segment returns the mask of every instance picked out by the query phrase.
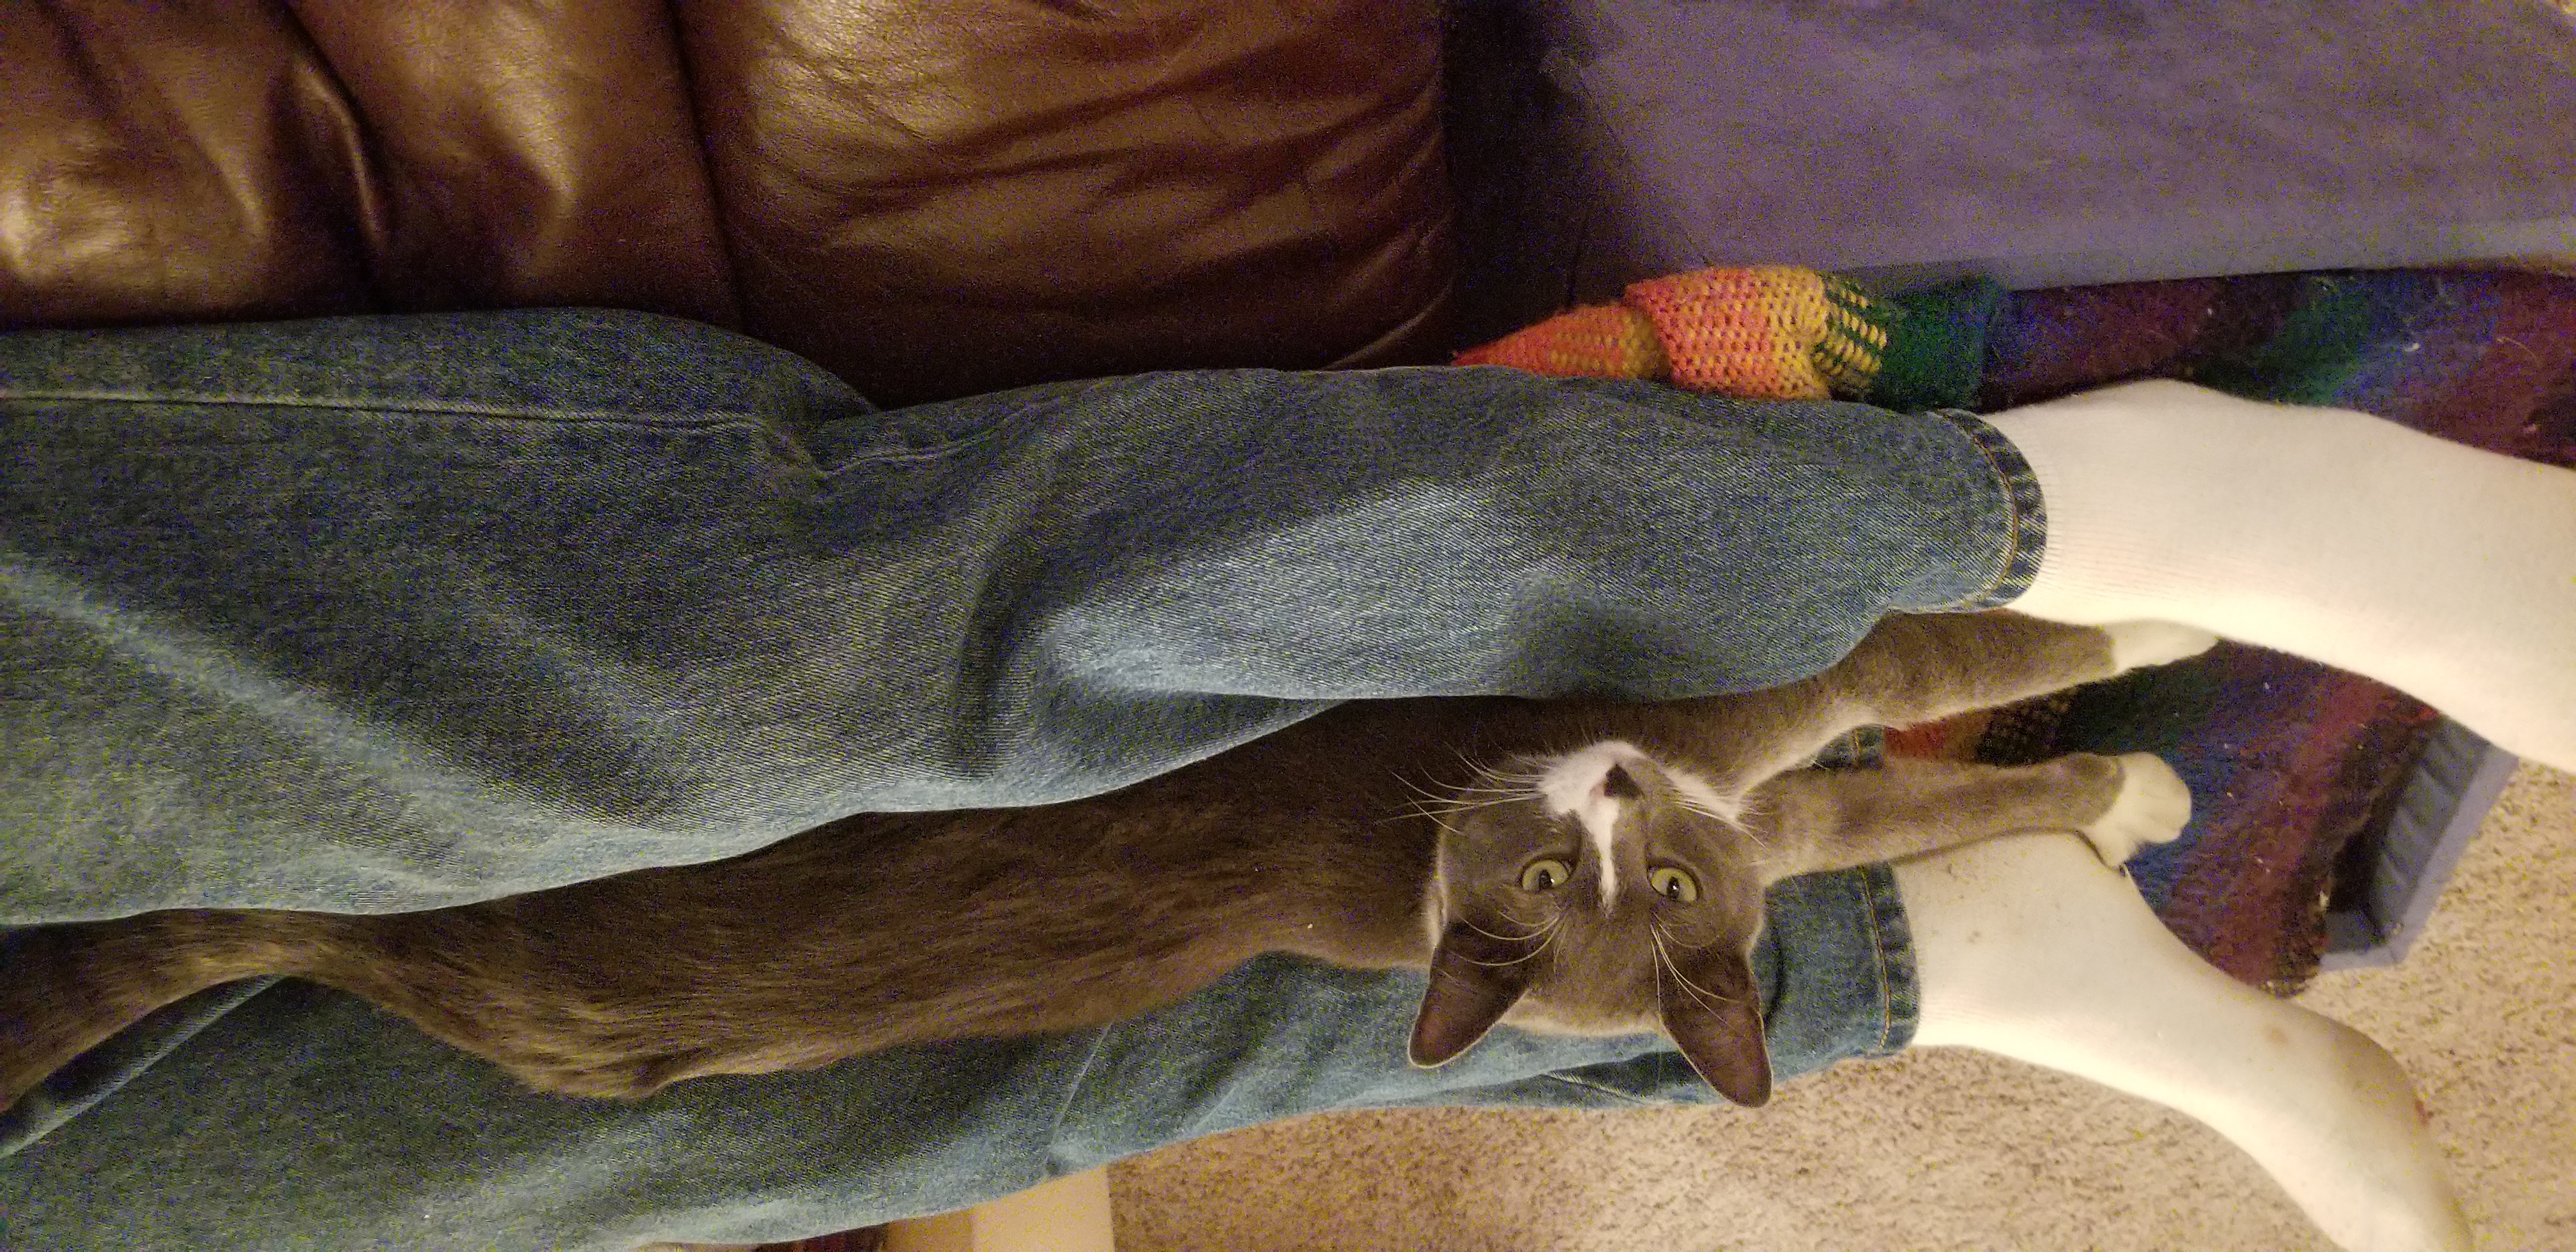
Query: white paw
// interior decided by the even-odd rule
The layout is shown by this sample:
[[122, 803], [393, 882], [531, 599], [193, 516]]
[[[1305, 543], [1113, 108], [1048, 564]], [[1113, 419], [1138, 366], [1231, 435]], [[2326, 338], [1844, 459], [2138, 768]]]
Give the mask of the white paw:
[[2117, 672], [2124, 673], [2139, 667], [2166, 664], [2206, 652], [2218, 642], [2218, 636], [2195, 627], [2161, 621], [2129, 621], [2108, 624], [2099, 628], [2110, 637], [2113, 663]]
[[2081, 831], [2107, 866], [2119, 867], [2129, 860], [2142, 845], [2166, 843], [2178, 837], [2190, 816], [2192, 807], [2189, 789], [2168, 764], [2150, 753], [2130, 753], [2117, 757], [2123, 768], [2120, 792], [2109, 809]]

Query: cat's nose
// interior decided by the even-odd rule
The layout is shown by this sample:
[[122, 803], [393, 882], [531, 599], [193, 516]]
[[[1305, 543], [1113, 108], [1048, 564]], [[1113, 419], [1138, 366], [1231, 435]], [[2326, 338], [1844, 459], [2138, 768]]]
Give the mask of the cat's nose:
[[1607, 771], [1602, 782], [1603, 794], [1609, 798], [1630, 799], [1641, 796], [1642, 790], [1623, 764], [1613, 764]]

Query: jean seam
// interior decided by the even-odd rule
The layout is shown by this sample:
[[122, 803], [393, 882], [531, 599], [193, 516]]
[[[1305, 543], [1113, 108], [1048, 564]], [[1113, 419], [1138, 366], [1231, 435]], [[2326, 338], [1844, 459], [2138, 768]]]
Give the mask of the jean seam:
[[925, 466], [952, 459], [962, 453], [970, 452], [1020, 434], [1032, 423], [1034, 415], [1025, 410], [1010, 417], [998, 419], [978, 430], [917, 448], [893, 448], [852, 453], [823, 471], [826, 479], [872, 468]]
[[2006, 505], [2008, 515], [2003, 558], [1994, 576], [1977, 592], [1945, 607], [1952, 611], [1972, 611], [2002, 607], [2026, 592], [2037, 574], [2046, 539], [2046, 514], [2035, 472], [2008, 439], [1981, 418], [1964, 410], [1936, 410], [1934, 415], [1948, 421], [1965, 434], [1992, 473]]
[[[851, 452], [823, 471], [827, 478], [874, 468], [899, 468], [929, 465], [1024, 434], [1030, 427], [1041, 423], [1053, 410], [1047, 403], [1020, 403], [1006, 414], [985, 420], [973, 430], [910, 447], [891, 447]], [[1079, 387], [1082, 393], [1093, 391], [1114, 380], [1093, 380]], [[934, 405], [913, 406], [913, 413]]]
[[1539, 1076], [1546, 1080], [1593, 1093], [1608, 1096], [1639, 1107], [1654, 1107], [1656, 1102], [1638, 1097], [1631, 1093], [1562, 1073], [1550, 1072]]
[[1063, 1098], [1050, 1121], [1046, 1137], [1047, 1167], [1050, 1177], [1058, 1176], [1062, 1168], [1058, 1144], [1064, 1124], [1081, 1092], [1083, 1085], [1100, 1058], [1113, 1027], [1101, 1027], [1093, 1030], [1091, 1043], [1067, 1087]]
[[643, 428], [696, 430], [738, 427], [769, 429], [771, 424], [752, 413], [647, 415], [617, 410], [587, 410], [370, 399], [324, 400], [309, 398], [207, 395], [164, 393], [142, 395], [126, 392], [28, 391], [0, 389], [0, 402], [21, 401], [135, 405], [179, 405], [320, 410], [402, 415], [500, 418], [546, 425], [629, 425]]

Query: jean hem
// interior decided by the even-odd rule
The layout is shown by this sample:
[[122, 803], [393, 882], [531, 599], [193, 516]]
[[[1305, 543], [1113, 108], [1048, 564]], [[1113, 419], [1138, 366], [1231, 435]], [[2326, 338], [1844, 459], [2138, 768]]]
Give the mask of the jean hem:
[[2027, 592], [2036, 577], [2046, 545], [2047, 529], [2044, 503], [2035, 471], [2020, 451], [2001, 432], [1976, 415], [1961, 409], [1937, 410], [1933, 415], [1947, 420], [1967, 436], [1995, 476], [2007, 510], [2003, 553], [1994, 578], [1980, 591], [1948, 607], [1948, 611], [1978, 611], [2003, 607]]
[[1911, 1045], [1920, 1021], [1919, 969], [1911, 936], [1910, 925], [1892, 867], [1883, 864], [1861, 867], [1865, 925], [1868, 929], [1878, 975], [1881, 1015], [1879, 1036], [1874, 1046], [1861, 1055], [1883, 1057], [1901, 1052]]

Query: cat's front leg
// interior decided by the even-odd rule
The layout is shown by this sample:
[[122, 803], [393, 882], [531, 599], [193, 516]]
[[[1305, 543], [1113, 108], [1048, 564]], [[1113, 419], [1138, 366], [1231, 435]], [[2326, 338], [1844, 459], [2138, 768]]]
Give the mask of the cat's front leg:
[[1885, 620], [1839, 667], [1838, 695], [1867, 711], [1870, 723], [1897, 726], [1917, 724], [2007, 704], [2197, 655], [2216, 645], [2217, 636], [2195, 627], [2152, 621], [2119, 622], [2097, 627], [2072, 627], [2005, 612], [1896, 616]]
[[2215, 644], [2217, 637], [2196, 628], [2159, 622], [2124, 622], [2102, 627], [2060, 625], [2005, 612], [1965, 614], [1893, 615], [1882, 622], [1836, 665], [1808, 679], [1769, 690], [1658, 706], [1653, 711], [1628, 715], [1667, 723], [1658, 740], [1670, 743], [1722, 792], [1734, 793], [1810, 761], [1829, 743], [1859, 726], [1914, 726], [2010, 703], [2199, 654]]
[[2168, 766], [2148, 753], [2110, 757], [2077, 753], [2032, 766], [2010, 767], [1897, 758], [1874, 770], [1804, 771], [1782, 776], [1759, 790], [1751, 808], [1771, 825], [1773, 878], [1894, 860], [2008, 834], [2036, 831], [2080, 832], [2107, 864], [2120, 865], [2141, 845], [2174, 839], [2191, 813], [2189, 791]]

